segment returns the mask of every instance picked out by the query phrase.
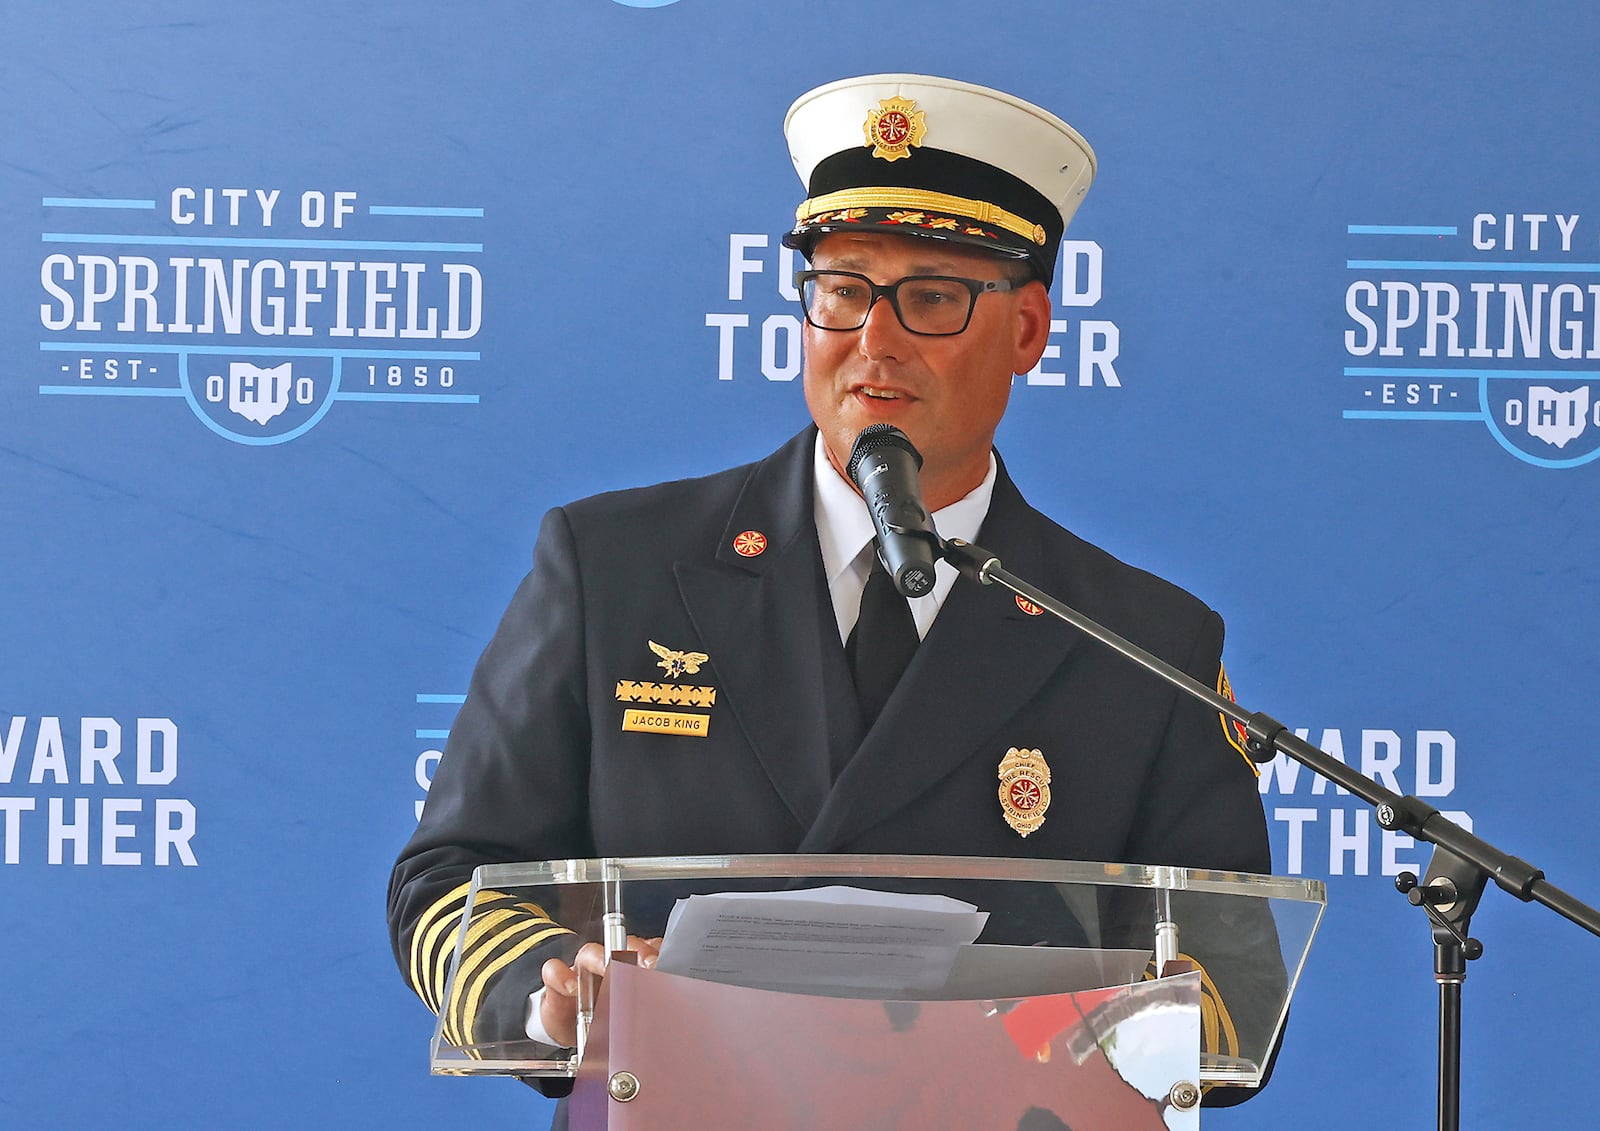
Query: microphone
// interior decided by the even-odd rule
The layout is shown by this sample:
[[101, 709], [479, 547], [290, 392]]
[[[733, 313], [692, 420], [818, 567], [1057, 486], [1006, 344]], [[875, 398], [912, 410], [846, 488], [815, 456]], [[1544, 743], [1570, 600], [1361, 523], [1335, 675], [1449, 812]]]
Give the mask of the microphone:
[[934, 587], [934, 566], [940, 541], [931, 517], [922, 504], [918, 473], [924, 461], [907, 436], [889, 423], [868, 425], [856, 438], [846, 471], [865, 499], [874, 524], [881, 559], [898, 592], [907, 597], [925, 596]]

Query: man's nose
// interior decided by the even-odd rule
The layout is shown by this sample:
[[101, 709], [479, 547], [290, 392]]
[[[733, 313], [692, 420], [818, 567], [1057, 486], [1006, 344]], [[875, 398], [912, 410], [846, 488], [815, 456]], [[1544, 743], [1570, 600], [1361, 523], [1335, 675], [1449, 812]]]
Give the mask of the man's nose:
[[909, 334], [901, 323], [887, 295], [880, 295], [873, 303], [859, 332], [859, 343], [862, 354], [869, 360], [877, 361], [886, 358], [899, 358]]

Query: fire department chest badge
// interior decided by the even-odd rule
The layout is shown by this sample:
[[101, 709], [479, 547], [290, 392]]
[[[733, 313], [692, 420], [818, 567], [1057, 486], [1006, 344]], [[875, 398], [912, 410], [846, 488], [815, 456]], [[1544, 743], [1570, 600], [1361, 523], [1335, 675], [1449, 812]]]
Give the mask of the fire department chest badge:
[[1042, 826], [1051, 800], [1050, 785], [1051, 773], [1039, 749], [1009, 748], [999, 765], [999, 798], [1004, 819], [1013, 830], [1024, 838]]

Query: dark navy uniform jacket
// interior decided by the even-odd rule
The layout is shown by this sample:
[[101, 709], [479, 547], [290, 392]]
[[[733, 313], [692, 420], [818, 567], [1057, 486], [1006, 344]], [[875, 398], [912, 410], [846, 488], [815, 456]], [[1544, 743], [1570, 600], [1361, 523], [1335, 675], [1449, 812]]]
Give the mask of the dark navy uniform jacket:
[[[1048, 615], [1029, 615], [1008, 592], [959, 580], [875, 725], [864, 734], [820, 561], [812, 502], [812, 428], [760, 462], [698, 479], [597, 496], [548, 513], [527, 574], [475, 671], [414, 835], [394, 868], [389, 901], [390, 926], [401, 971], [435, 1010], [471, 869], [478, 863], [615, 856], [757, 853], [900, 853], [1138, 862], [1267, 874], [1271, 863], [1257, 780], [1218, 716]], [[1001, 466], [979, 542], [1015, 573], [1214, 687], [1219, 683], [1223, 623], [1191, 595], [1084, 542], [1028, 506]], [[459, 975], [472, 1003], [445, 1021], [456, 1040], [496, 1040], [518, 1034], [544, 958], [573, 952], [573, 940], [537, 907], [506, 894], [498, 926], [470, 943]], [[1051, 771], [1052, 800], [1042, 827], [1024, 839], [1003, 820], [996, 770], [1011, 746], [1040, 750]], [[706, 715], [704, 735], [623, 730], [641, 683], [715, 690], [709, 707], [661, 705], [660, 711]], [[705, 654], [698, 671], [669, 675], [651, 641], [672, 652]]]

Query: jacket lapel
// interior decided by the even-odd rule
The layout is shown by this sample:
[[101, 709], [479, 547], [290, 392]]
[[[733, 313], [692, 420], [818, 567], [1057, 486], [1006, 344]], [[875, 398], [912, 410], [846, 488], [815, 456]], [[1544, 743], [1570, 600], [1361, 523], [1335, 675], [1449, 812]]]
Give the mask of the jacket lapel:
[[[828, 793], [830, 747], [840, 743], [852, 746], [860, 739], [857, 712], [824, 583], [813, 516], [812, 451], [814, 430], [808, 429], [753, 469], [710, 561], [679, 562], [675, 568], [680, 594], [717, 672], [725, 702], [780, 796], [803, 830], [811, 827]], [[740, 553], [734, 545], [754, 549], [748, 531], [765, 537], [765, 548], [756, 554]], [[838, 704], [840, 671], [849, 703]]]
[[[1074, 630], [1046, 615], [1027, 615], [1007, 590], [959, 579], [891, 698], [838, 780], [799, 852], [834, 852], [870, 827], [915, 804], [920, 796], [967, 760], [1036, 694], [1077, 643]], [[1013, 573], [1030, 580], [1042, 577], [1041, 517], [1026, 504], [1002, 466], [979, 541]]]

